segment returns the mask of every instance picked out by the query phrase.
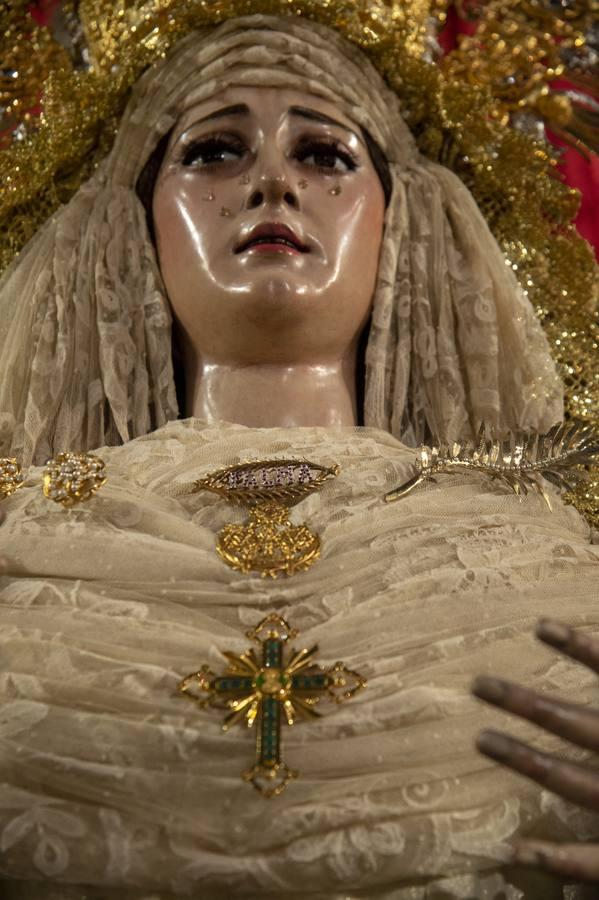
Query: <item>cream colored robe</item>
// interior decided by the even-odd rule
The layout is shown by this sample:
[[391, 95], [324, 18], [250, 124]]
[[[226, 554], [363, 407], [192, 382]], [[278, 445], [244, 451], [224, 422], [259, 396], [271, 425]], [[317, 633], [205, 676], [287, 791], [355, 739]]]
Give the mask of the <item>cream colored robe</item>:
[[[597, 703], [596, 676], [534, 639], [534, 624], [541, 615], [556, 616], [589, 633], [599, 633], [599, 547], [591, 544], [590, 529], [574, 508], [563, 505], [552, 485], [553, 514], [536, 494], [521, 500], [482, 474], [448, 474], [391, 505], [382, 495], [411, 476], [416, 452], [376, 428], [255, 429], [190, 420], [173, 422], [128, 444], [96, 451], [107, 463], [109, 481], [91, 501], [69, 512], [42, 497], [40, 468], [30, 468], [25, 486], [4, 502], [7, 517], [0, 534], [9, 569], [2, 581], [0, 633], [0, 872], [5, 879], [2, 898], [128, 900], [132, 898], [345, 898], [447, 898], [552, 900], [564, 896], [559, 882], [505, 867], [509, 842], [520, 834], [573, 840], [599, 835], [599, 821], [477, 754], [473, 741], [481, 727], [496, 726], [578, 759], [586, 754], [471, 697], [468, 687], [476, 673], [495, 673], [574, 701]], [[218, 673], [226, 666], [221, 650], [245, 651], [250, 643], [244, 633], [270, 611], [277, 611], [301, 632], [295, 646], [318, 645], [322, 665], [341, 660], [367, 677], [368, 687], [344, 706], [323, 705], [323, 718], [283, 729], [283, 759], [301, 774], [278, 799], [265, 800], [239, 778], [254, 759], [254, 734], [242, 726], [223, 734], [220, 711], [200, 711], [175, 692], [179, 679], [206, 662]], [[188, 492], [194, 480], [235, 461], [303, 456], [316, 463], [341, 466], [340, 475], [291, 511], [292, 522], [306, 522], [322, 536], [323, 556], [309, 571], [274, 581], [232, 571], [215, 555], [215, 535], [225, 522], [243, 520], [244, 513], [213, 494]]]

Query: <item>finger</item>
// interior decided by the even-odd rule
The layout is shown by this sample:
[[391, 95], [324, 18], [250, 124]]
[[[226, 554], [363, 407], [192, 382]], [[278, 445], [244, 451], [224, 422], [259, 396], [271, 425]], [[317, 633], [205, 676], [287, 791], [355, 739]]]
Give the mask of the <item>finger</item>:
[[[0, 556], [0, 575], [3, 575], [8, 569], [8, 563], [5, 558]], [[5, 511], [0, 507], [0, 525], [5, 517]]]
[[599, 711], [579, 705], [573, 704], [540, 694], [510, 681], [486, 676], [478, 676], [473, 683], [472, 691], [478, 698], [541, 726], [550, 732], [588, 749], [599, 751]]
[[593, 811], [599, 811], [599, 772], [581, 764], [569, 762], [537, 750], [522, 742], [502, 733], [489, 730], [480, 733], [476, 742], [477, 748], [485, 755], [527, 777], [564, 798]]
[[563, 623], [545, 617], [537, 623], [536, 634], [542, 641], [558, 649], [565, 654], [591, 668], [595, 672], [599, 673], [599, 640], [579, 631], [576, 631]]
[[550, 872], [573, 878], [577, 881], [599, 882], [599, 844], [554, 844], [542, 841], [526, 841], [518, 844], [515, 848], [513, 862], [538, 867]]

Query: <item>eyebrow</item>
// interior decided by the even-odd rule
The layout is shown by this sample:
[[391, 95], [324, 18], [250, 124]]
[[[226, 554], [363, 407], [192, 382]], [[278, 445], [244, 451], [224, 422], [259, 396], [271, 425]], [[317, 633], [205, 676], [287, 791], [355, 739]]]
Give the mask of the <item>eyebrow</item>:
[[[325, 114], [314, 110], [298, 106], [290, 106], [288, 112], [289, 114], [315, 121], [321, 122], [341, 128], [352, 134], [363, 144], [363, 140], [359, 135], [347, 126], [339, 122]], [[198, 120], [189, 127], [193, 127], [206, 121], [226, 116], [241, 115], [246, 116], [250, 114], [250, 110], [247, 104], [237, 104], [222, 108]]]

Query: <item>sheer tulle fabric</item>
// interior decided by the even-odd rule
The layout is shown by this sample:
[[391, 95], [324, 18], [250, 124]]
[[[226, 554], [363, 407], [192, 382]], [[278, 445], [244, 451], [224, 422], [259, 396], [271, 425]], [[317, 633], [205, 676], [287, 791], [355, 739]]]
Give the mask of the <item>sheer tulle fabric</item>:
[[436, 431], [441, 437], [471, 436], [482, 417], [499, 431], [518, 426], [546, 430], [563, 415], [562, 389], [544, 332], [468, 190], [453, 173], [422, 158], [402, 118], [399, 100], [363, 54], [333, 31], [313, 22], [254, 14], [187, 36], [167, 59], [141, 76], [123, 118], [113, 151], [73, 199], [39, 231], [0, 283], [0, 453], [18, 456], [22, 464], [41, 463], [54, 452], [122, 443], [178, 417], [171, 356], [171, 315], [142, 209], [133, 186], [152, 150], [189, 104], [210, 98], [229, 85], [278, 85], [311, 92], [327, 99], [373, 135], [389, 159], [394, 191], [386, 216], [366, 361], [365, 424], [385, 429], [412, 447]]
[[[2, 898], [128, 900], [153, 897], [374, 899], [383, 900], [553, 900], [563, 895], [555, 880], [504, 867], [511, 839], [527, 834], [560, 840], [598, 837], [598, 821], [483, 758], [473, 746], [481, 727], [504, 727], [543, 748], [581, 759], [585, 753], [475, 700], [468, 691], [474, 673], [496, 673], [580, 703], [597, 699], [596, 676], [534, 640], [534, 624], [540, 615], [563, 617], [583, 631], [599, 632], [599, 548], [589, 544], [589, 527], [574, 509], [563, 505], [550, 484], [554, 513], [535, 494], [522, 501], [482, 475], [456, 474], [424, 487], [395, 504], [384, 504], [382, 495], [408, 477], [414, 453], [390, 435], [374, 428], [250, 429], [234, 425], [207, 426], [194, 419], [173, 423], [123, 446], [101, 449], [110, 480], [87, 505], [67, 511], [45, 500], [39, 487], [40, 469], [31, 469], [24, 487], [5, 501], [4, 543], [9, 569], [2, 582], [0, 734], [3, 785], [0, 794], [0, 872], [9, 879]], [[254, 756], [254, 736], [242, 727], [223, 734], [218, 711], [200, 711], [176, 694], [177, 680], [206, 662], [217, 672], [225, 667], [221, 650], [245, 651], [245, 631], [274, 609], [301, 631], [296, 646], [318, 645], [321, 664], [343, 660], [368, 678], [368, 687], [345, 706], [323, 708], [323, 718], [285, 729], [284, 757], [301, 774], [282, 797], [267, 802], [239, 778]], [[215, 535], [225, 522], [243, 519], [243, 513], [215, 495], [188, 493], [194, 480], [221, 466], [247, 459], [288, 456], [341, 465], [341, 475], [292, 510], [292, 521], [309, 523], [322, 537], [323, 557], [306, 573], [274, 582], [233, 572], [215, 555]]]

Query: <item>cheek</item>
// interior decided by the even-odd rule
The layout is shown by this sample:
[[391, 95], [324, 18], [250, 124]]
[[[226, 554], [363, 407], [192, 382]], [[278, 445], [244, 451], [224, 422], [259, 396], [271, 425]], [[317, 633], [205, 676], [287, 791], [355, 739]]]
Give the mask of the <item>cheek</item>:
[[346, 272], [356, 292], [368, 292], [374, 289], [382, 240], [384, 216], [384, 198], [379, 185], [381, 197], [375, 192], [366, 191], [355, 197], [348, 197], [348, 201], [342, 215], [337, 218], [339, 257], [340, 270]]
[[153, 203], [153, 217], [159, 263], [167, 289], [184, 287], [188, 276], [192, 275], [196, 284], [199, 272], [205, 269], [207, 254], [206, 242], [215, 229], [214, 212], [210, 209], [214, 204], [202, 200], [202, 191], [188, 189], [186, 185], [167, 178], [156, 186]]

